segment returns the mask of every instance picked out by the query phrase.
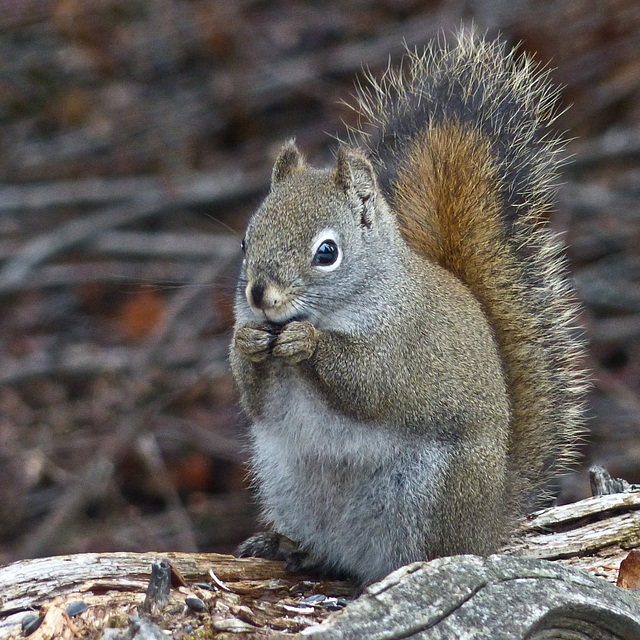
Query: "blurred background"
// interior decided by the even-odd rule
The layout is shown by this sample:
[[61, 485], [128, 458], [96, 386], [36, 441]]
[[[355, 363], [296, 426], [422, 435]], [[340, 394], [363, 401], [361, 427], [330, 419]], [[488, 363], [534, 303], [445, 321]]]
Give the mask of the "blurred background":
[[563, 106], [572, 105], [557, 124], [572, 138], [553, 224], [568, 242], [570, 265], [582, 300], [595, 384], [589, 399], [590, 433], [580, 467], [564, 481], [561, 500], [570, 501], [589, 495], [587, 467], [595, 461], [632, 483], [640, 481], [640, 4], [635, 0], [326, 0], [320, 3], [291, 0], [0, 0], [0, 563], [28, 557], [86, 551], [143, 550], [228, 551], [254, 530], [256, 513], [248, 488], [244, 443], [246, 427], [226, 362], [240, 240], [248, 217], [266, 191], [273, 160], [281, 143], [292, 135], [314, 164], [329, 163], [345, 122], [354, 125], [354, 114], [341, 101], [352, 102], [354, 82], [366, 66], [376, 75], [401, 59], [404, 46], [419, 46], [464, 22], [521, 47], [552, 67], [554, 82], [564, 86]]

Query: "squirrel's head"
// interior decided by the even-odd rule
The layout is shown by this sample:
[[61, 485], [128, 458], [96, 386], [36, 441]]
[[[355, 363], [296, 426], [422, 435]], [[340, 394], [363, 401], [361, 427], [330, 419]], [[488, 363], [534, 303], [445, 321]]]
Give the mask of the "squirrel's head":
[[245, 256], [238, 295], [238, 312], [244, 311], [245, 321], [251, 317], [279, 324], [295, 319], [316, 322], [339, 311], [345, 300], [354, 292], [364, 288], [363, 282], [371, 275], [367, 265], [379, 264], [379, 258], [369, 253], [380, 249], [371, 245], [381, 226], [388, 226], [389, 217], [388, 209], [378, 188], [373, 167], [363, 152], [343, 146], [339, 149], [335, 168], [320, 170], [309, 167], [295, 144], [291, 141], [284, 146], [274, 165], [270, 193], [250, 221], [243, 244]]

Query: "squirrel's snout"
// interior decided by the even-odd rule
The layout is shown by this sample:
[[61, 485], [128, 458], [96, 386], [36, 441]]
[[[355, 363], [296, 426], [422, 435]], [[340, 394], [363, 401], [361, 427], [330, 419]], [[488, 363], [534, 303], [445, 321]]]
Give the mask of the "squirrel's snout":
[[275, 308], [282, 304], [283, 297], [280, 291], [272, 285], [266, 285], [261, 282], [249, 283], [246, 289], [246, 296], [250, 305], [257, 309], [264, 311]]

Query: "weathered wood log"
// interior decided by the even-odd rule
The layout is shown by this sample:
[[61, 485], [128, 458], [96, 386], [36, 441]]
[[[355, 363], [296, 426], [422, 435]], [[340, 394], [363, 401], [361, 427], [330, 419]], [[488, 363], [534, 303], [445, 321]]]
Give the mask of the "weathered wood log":
[[[90, 553], [20, 561], [0, 569], [0, 639], [21, 636], [21, 621], [32, 612], [45, 614], [41, 626], [29, 636], [33, 640], [47, 640], [54, 637], [72, 638], [78, 631], [82, 637], [110, 627], [127, 627], [128, 617], [136, 614], [144, 601], [153, 563], [165, 558], [170, 562], [173, 572], [169, 603], [162, 617], [162, 628], [179, 630], [186, 625], [196, 628], [208, 625], [214, 632], [251, 632], [253, 638], [262, 637], [270, 630], [296, 632], [327, 617], [332, 609], [344, 606], [343, 597], [353, 595], [354, 587], [346, 583], [320, 580], [311, 576], [287, 574], [281, 563], [251, 558], [239, 559], [220, 554], [152, 553]], [[64, 614], [70, 604], [79, 601], [85, 602], [90, 607], [75, 619], [70, 627]], [[193, 596], [204, 603], [206, 614], [200, 614], [190, 609], [185, 600]], [[311, 603], [303, 601], [306, 596], [315, 596]]]
[[607, 470], [598, 465], [590, 468], [589, 473], [592, 495], [597, 496], [610, 495], [620, 493], [628, 493], [634, 491], [640, 490], [640, 485], [635, 484], [631, 484], [625, 480], [620, 478], [613, 478]]
[[480, 558], [473, 556], [455, 556], [424, 563], [417, 563], [400, 569], [370, 588], [342, 612], [330, 617], [323, 624], [305, 629], [300, 635], [314, 640], [399, 639], [449, 640], [454, 638], [497, 639], [587, 638], [593, 640], [640, 638], [640, 598], [634, 594], [615, 587], [600, 579], [547, 561], [499, 556]]
[[[543, 510], [524, 520], [503, 554], [484, 558], [463, 555], [404, 567], [368, 589], [338, 615], [330, 612], [343, 607], [357, 592], [352, 584], [286, 573], [281, 564], [257, 559], [237, 559], [219, 554], [151, 553], [88, 554], [20, 561], [0, 569], [0, 639], [20, 635], [22, 620], [33, 611], [32, 624], [42, 623], [29, 637], [34, 640], [91, 635], [110, 626], [127, 627], [128, 617], [140, 613], [153, 563], [166, 558], [174, 571], [168, 607], [153, 619], [163, 629], [175, 631], [186, 627], [239, 638], [306, 637], [323, 639], [378, 638], [525, 638], [576, 637], [592, 639], [640, 638], [640, 596], [613, 586], [621, 562], [631, 549], [640, 547], [640, 491], [593, 497], [577, 503]], [[68, 606], [81, 601], [90, 606], [72, 621], [65, 613]], [[141, 637], [151, 629], [134, 620], [126, 638]]]
[[523, 520], [520, 528], [504, 550], [505, 554], [553, 560], [568, 566], [572, 566], [596, 573], [612, 582], [616, 582], [618, 567], [630, 550], [640, 546], [640, 492], [630, 492], [589, 498], [575, 503], [542, 510]]

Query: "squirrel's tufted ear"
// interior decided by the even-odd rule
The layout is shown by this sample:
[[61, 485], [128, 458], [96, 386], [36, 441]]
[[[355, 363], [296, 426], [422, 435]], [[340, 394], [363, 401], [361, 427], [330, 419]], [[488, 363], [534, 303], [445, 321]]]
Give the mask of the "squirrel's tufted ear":
[[306, 165], [303, 155], [296, 146], [295, 142], [292, 138], [284, 145], [277, 158], [272, 171], [272, 185], [279, 183], [294, 173], [302, 170]]
[[377, 183], [373, 167], [363, 151], [345, 146], [341, 146], [338, 151], [337, 158], [337, 167], [334, 175], [335, 183], [347, 193], [357, 198], [362, 208], [361, 215], [361, 223], [365, 226], [370, 227], [375, 211], [375, 198], [377, 190]]

